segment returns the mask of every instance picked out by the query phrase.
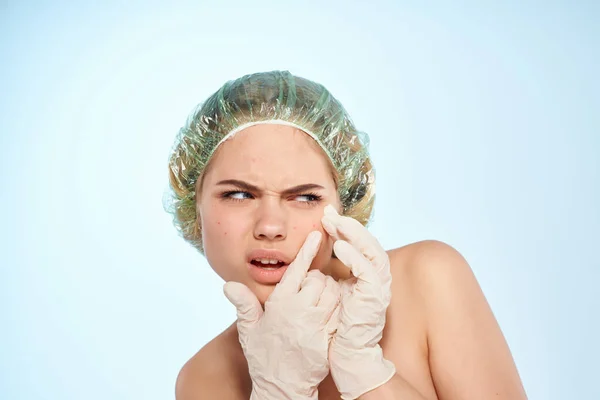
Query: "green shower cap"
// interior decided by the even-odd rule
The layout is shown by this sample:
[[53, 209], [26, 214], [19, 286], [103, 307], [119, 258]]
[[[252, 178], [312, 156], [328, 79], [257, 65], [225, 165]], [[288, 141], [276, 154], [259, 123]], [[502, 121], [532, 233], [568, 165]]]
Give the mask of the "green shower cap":
[[338, 100], [322, 85], [294, 75], [287, 71], [273, 71], [248, 75], [226, 83], [215, 93], [194, 109], [177, 135], [169, 160], [170, 187], [163, 200], [164, 209], [173, 215], [173, 223], [181, 235], [203, 254], [201, 231], [196, 213], [196, 184], [216, 150], [222, 143], [249, 126], [268, 123], [294, 126], [311, 136], [323, 150], [335, 168], [337, 189], [342, 205], [342, 214], [355, 218], [365, 226], [369, 222], [374, 200], [374, 171], [368, 155], [369, 138], [367, 134], [356, 129], [348, 114]]

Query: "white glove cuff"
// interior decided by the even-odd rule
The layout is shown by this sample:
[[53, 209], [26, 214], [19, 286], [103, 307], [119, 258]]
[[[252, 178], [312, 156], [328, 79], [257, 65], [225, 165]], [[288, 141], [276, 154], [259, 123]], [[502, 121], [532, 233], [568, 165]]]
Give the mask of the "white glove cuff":
[[340, 352], [332, 348], [330, 355], [330, 369], [332, 377], [340, 393], [343, 400], [348, 400], [355, 399], [363, 394], [376, 388], [388, 382], [396, 373], [396, 368], [392, 362], [384, 358], [381, 347], [378, 344], [376, 347], [363, 349], [359, 351], [344, 351]]
[[307, 394], [306, 391], [296, 390], [288, 385], [282, 385], [281, 387], [270, 382], [264, 382], [257, 384], [253, 379], [252, 384], [252, 390], [250, 400], [318, 400], [318, 391], [316, 387]]

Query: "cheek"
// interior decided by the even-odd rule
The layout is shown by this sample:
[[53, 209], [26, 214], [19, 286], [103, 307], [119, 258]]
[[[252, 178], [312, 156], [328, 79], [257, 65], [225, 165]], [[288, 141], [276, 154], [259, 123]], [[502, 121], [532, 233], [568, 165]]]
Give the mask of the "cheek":
[[239, 280], [239, 271], [235, 268], [236, 262], [244, 248], [243, 244], [244, 238], [243, 226], [241, 226], [239, 218], [236, 218], [223, 210], [217, 205], [213, 205], [210, 207], [204, 207], [201, 211], [201, 222], [202, 238], [205, 256], [212, 269], [225, 281]]
[[331, 262], [333, 245], [332, 240], [327, 234], [324, 234], [322, 242], [319, 251], [312, 264], [310, 269], [317, 269], [322, 270]]
[[318, 215], [315, 219], [295, 224], [292, 225], [292, 233], [295, 237], [294, 242], [298, 242], [298, 249], [301, 247], [309, 233], [315, 230], [321, 232], [322, 236], [321, 244], [317, 255], [313, 261], [310, 269], [322, 269], [331, 262], [331, 257], [333, 245], [333, 242], [331, 238], [324, 229], [320, 221], [321, 215]]
[[323, 213], [322, 208], [319, 209], [310, 213], [301, 212], [295, 213], [290, 216], [290, 224], [291, 230], [294, 235], [304, 235], [305, 238], [311, 231], [317, 230], [322, 233], [326, 233], [322, 225], [321, 220]]
[[240, 223], [240, 219], [235, 216], [220, 209], [219, 205], [211, 205], [202, 209], [201, 214], [201, 224], [202, 236], [205, 249], [207, 252], [211, 248], [222, 248], [227, 243], [222, 239], [226, 239], [229, 243], [239, 237], [244, 228]]

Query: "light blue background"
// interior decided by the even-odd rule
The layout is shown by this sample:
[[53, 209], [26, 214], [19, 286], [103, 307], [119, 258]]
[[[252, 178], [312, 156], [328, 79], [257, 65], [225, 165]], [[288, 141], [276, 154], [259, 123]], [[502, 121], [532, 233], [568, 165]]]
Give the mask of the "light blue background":
[[185, 360], [234, 320], [234, 311], [222, 294], [222, 283], [203, 258], [178, 237], [160, 201], [167, 182], [167, 157], [176, 133], [190, 110], [227, 80], [258, 71], [286, 69], [326, 85], [346, 106], [360, 129], [370, 132], [372, 156], [377, 168], [378, 194], [372, 231], [388, 249], [424, 239], [441, 239], [458, 249], [470, 262], [510, 345], [530, 399], [598, 399], [599, 322], [600, 166], [600, 77], [600, 7], [592, 2], [457, 2], [447, 3], [359, 2], [211, 1], [167, 6], [149, 2], [95, 6], [76, 2], [4, 3], [0, 6], [0, 103], [1, 223], [0, 328], [0, 399], [173, 399], [175, 378]]

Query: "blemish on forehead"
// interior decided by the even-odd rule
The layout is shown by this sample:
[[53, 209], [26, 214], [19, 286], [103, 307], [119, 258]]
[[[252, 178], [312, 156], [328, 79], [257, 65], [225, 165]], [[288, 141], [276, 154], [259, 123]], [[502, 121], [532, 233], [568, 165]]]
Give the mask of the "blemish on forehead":
[[298, 228], [295, 226], [293, 226], [293, 230], [296, 230]]
[[313, 228], [317, 228], [317, 225], [315, 224], [312, 225]]

